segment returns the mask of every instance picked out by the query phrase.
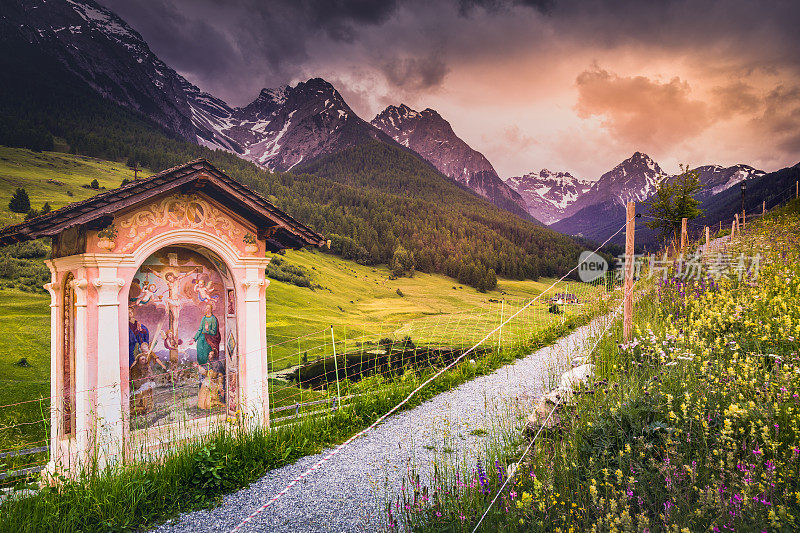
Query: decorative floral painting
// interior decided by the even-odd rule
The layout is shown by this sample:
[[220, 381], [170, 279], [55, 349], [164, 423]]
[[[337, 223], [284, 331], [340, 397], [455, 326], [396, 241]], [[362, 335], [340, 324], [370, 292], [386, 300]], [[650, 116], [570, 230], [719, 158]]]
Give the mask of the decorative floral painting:
[[226, 371], [230, 357], [225, 329], [229, 295], [216, 264], [206, 256], [187, 248], [171, 247], [156, 252], [142, 264], [132, 282], [129, 294], [128, 357], [131, 397], [130, 410], [132, 428], [139, 428], [191, 419], [226, 410], [227, 395], [233, 402], [235, 394], [227, 394]]

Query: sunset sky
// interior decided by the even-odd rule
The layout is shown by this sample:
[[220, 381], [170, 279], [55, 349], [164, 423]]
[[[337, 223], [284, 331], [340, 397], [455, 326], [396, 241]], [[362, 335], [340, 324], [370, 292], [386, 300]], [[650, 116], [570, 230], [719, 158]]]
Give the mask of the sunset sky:
[[98, 0], [115, 11], [144, 36], [154, 52], [193, 83], [236, 106], [252, 101], [261, 89], [321, 76], [335, 85], [358, 115], [369, 121], [387, 105], [404, 103], [416, 109], [434, 108], [451, 123], [456, 133], [490, 160], [503, 178], [545, 168], [570, 171], [579, 177], [594, 179], [637, 150], [648, 153], [668, 172], [677, 171], [679, 162], [692, 165], [745, 163], [769, 171], [800, 162], [800, 2], [704, 1], [463, 1], [447, 0], [371, 1], [154, 0]]

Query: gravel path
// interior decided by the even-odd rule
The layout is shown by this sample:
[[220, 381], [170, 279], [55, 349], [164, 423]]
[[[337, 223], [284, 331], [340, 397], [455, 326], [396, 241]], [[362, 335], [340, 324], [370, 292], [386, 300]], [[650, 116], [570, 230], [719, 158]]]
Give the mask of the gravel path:
[[[548, 390], [574, 357], [583, 353], [590, 338], [605, 326], [607, 317], [601, 317], [554, 343], [487, 376], [479, 377], [407, 411], [396, 414], [362, 438], [358, 439], [248, 524], [243, 531], [296, 532], [335, 532], [376, 531], [386, 524], [385, 505], [387, 490], [393, 491], [411, 464], [418, 465], [417, 470], [424, 479], [429, 474], [425, 467], [447, 452], [471, 462], [484, 450], [488, 437], [470, 433], [479, 428], [493, 434], [513, 425], [512, 409], [520, 403], [533, 400]], [[291, 465], [273, 470], [247, 488], [225, 496], [220, 507], [185, 514], [154, 530], [159, 533], [197, 531], [228, 531], [284, 487], [291, 480], [330, 451], [326, 450], [322, 454], [306, 457]]]

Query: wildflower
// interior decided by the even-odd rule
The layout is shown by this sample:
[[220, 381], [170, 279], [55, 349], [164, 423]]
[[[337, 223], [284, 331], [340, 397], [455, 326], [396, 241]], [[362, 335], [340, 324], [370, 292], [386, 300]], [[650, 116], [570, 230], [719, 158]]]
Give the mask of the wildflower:
[[484, 495], [491, 493], [488, 485], [488, 481], [487, 476], [479, 459], [476, 466], [478, 474], [478, 478], [481, 486], [481, 491]]
[[497, 471], [498, 477], [498, 481], [502, 484], [505, 478], [505, 471], [501, 464], [500, 464], [499, 460], [495, 460], [495, 466]]

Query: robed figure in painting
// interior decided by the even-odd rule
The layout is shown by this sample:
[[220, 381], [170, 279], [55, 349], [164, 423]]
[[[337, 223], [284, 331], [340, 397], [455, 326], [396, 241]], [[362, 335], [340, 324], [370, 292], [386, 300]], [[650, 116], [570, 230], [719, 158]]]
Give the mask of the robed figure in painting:
[[203, 365], [207, 364], [209, 360], [209, 355], [213, 349], [218, 355], [221, 338], [218, 321], [213, 314], [213, 307], [211, 303], [205, 306], [205, 314], [201, 319], [198, 330], [190, 344], [196, 342], [197, 360], [198, 364]]
[[151, 367], [151, 362], [157, 363], [163, 370], [167, 370], [166, 366], [160, 360], [153, 351], [151, 346], [147, 343], [143, 342], [139, 346], [135, 355], [135, 361], [130, 368], [130, 380], [133, 391], [131, 398], [131, 406], [134, 414], [146, 414], [153, 410], [154, 405], [153, 394], [155, 387], [156, 389], [155, 377]]
[[129, 308], [129, 366], [133, 366], [135, 359], [135, 355], [141, 343], [149, 343], [150, 341], [149, 329], [143, 324], [136, 320], [132, 308]]
[[202, 366], [195, 364], [202, 379], [199, 393], [198, 394], [198, 408], [205, 410], [217, 409], [224, 407], [224, 403], [222, 399], [224, 392], [224, 378], [225, 372], [224, 363], [220, 361], [218, 352], [212, 349], [209, 355], [208, 365]]

